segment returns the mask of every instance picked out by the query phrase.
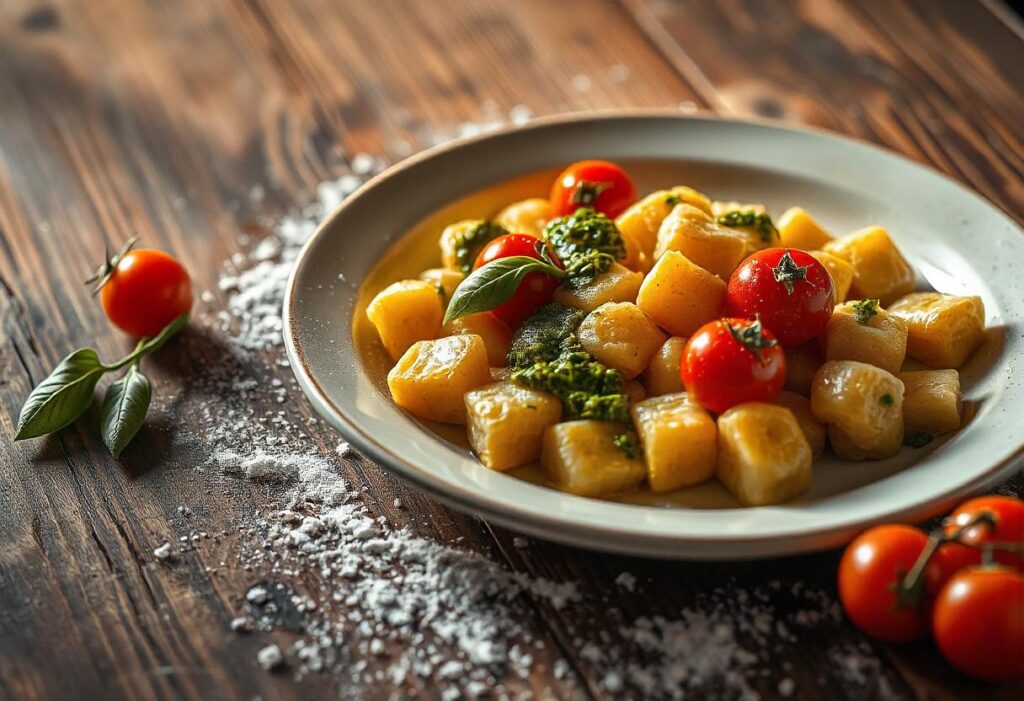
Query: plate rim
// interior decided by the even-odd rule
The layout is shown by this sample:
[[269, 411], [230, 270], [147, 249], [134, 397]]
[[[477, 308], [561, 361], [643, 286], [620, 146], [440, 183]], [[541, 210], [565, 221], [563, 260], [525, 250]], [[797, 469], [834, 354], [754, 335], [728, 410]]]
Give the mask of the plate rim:
[[[803, 533], [738, 534], [732, 533], [644, 536], [617, 528], [577, 523], [562, 516], [522, 510], [518, 504], [498, 503], [465, 490], [446, 489], [443, 483], [433, 483], [416, 465], [372, 437], [331, 400], [307, 362], [299, 342], [295, 308], [299, 270], [314, 244], [355, 201], [395, 175], [442, 154], [510, 133], [537, 130], [568, 123], [628, 119], [660, 118], [696, 122], [722, 122], [763, 127], [852, 143], [906, 162], [944, 180], [1008, 218], [1020, 234], [1020, 227], [1012, 216], [995, 203], [950, 176], [930, 166], [870, 142], [809, 125], [797, 125], [766, 118], [725, 118], [709, 113], [684, 114], [675, 109], [600, 109], [560, 114], [535, 119], [523, 125], [508, 125], [472, 136], [462, 137], [418, 152], [371, 178], [322, 219], [296, 257], [286, 285], [283, 303], [284, 345], [294, 376], [315, 410], [346, 438], [385, 469], [446, 504], [511, 529], [545, 539], [594, 550], [677, 559], [737, 560], [736, 552], [716, 550], [723, 545], [756, 544], [754, 551], [739, 556], [749, 560], [819, 551], [842, 544], [868, 526], [878, 522], [915, 520], [942, 512], [958, 499], [996, 482], [1024, 460], [1024, 443], [1017, 445], [1009, 455], [969, 481], [953, 487], [927, 501]], [[656, 507], [627, 504], [615, 504], [644, 511]]]

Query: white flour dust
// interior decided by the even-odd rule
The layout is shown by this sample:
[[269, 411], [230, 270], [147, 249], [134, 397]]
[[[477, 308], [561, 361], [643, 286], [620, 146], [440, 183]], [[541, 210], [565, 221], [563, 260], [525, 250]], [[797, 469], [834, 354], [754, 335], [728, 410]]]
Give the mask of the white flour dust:
[[[215, 294], [202, 294], [224, 348], [225, 363], [208, 363], [206, 391], [218, 400], [204, 402], [199, 419], [205, 430], [205, 474], [247, 480], [276, 506], [255, 512], [239, 529], [238, 561], [254, 579], [229, 624], [239, 635], [291, 634], [264, 641], [254, 661], [269, 672], [303, 675], [320, 672], [335, 676], [342, 698], [360, 698], [376, 689], [425, 690], [442, 698], [555, 698], [588, 696], [569, 657], [611, 697], [678, 700], [691, 695], [755, 699], [758, 680], [770, 675], [772, 688], [785, 697], [821, 691], [803, 688], [771, 663], [779, 645], [798, 639], [792, 631], [839, 625], [838, 607], [825, 592], [796, 584], [786, 595], [796, 603], [779, 612], [769, 603], [778, 583], [749, 591], [726, 584], [683, 606], [674, 617], [642, 616], [607, 624], [617, 633], [571, 639], [572, 655], [536, 636], [542, 611], [568, 621], [568, 635], [575, 636], [574, 617], [604, 616], [605, 606], [584, 582], [561, 582], [527, 576], [483, 555], [453, 547], [393, 525], [373, 512], [372, 493], [346, 484], [341, 468], [375, 470], [345, 442], [322, 446], [308, 430], [319, 422], [309, 416], [283, 355], [281, 310], [285, 284], [298, 253], [320, 219], [386, 163], [376, 155], [356, 154], [341, 178], [319, 184], [312, 203], [275, 223], [267, 235], [225, 263], [219, 286], [227, 308], [218, 310]], [[530, 111], [520, 104], [504, 115], [485, 105], [486, 121], [419, 135], [417, 147], [529, 120]], [[836, 647], [830, 657], [866, 685], [879, 664], [869, 650]], [[175, 548], [161, 546], [153, 555], [172, 567], [173, 554], [211, 536], [194, 530]], [[620, 572], [611, 589], [643, 598], [644, 585], [634, 573]], [[559, 683], [558, 689], [531, 687], [531, 674], [547, 671]], [[531, 541], [516, 536], [513, 547], [526, 550]], [[182, 518], [195, 518], [187, 507], [179, 508]], [[261, 411], [268, 397], [277, 410]], [[395, 509], [406, 509], [399, 498], [392, 499]], [[405, 156], [415, 145], [394, 149]]]

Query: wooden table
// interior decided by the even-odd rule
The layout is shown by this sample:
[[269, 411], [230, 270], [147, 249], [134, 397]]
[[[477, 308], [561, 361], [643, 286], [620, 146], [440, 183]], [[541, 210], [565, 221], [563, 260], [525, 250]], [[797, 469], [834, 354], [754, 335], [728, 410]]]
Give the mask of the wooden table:
[[[259, 572], [242, 570], [232, 558], [238, 516], [272, 503], [266, 492], [242, 482], [213, 486], [193, 469], [197, 411], [212, 401], [189, 384], [190, 367], [202, 360], [211, 325], [195, 320], [186, 342], [173, 343], [149, 369], [160, 400], [146, 428], [118, 462], [108, 457], [86, 421], [45, 440], [12, 444], [19, 407], [30, 388], [71, 348], [91, 344], [110, 357], [127, 348], [80, 282], [109, 246], [135, 235], [182, 258], [200, 290], [215, 290], [220, 262], [239, 249], [239, 233], [306, 200], [310, 189], [360, 151], [399, 158], [424, 130], [481, 119], [523, 103], [536, 115], [600, 108], [676, 106], [732, 116], [755, 115], [828, 128], [887, 146], [963, 181], [1020, 221], [1024, 218], [1024, 26], [999, 0], [811, 0], [554, 2], [340, 0], [124, 0], [5, 0], [0, 12], [0, 698], [292, 698], [335, 695], [332, 675], [311, 675], [298, 684], [288, 674], [266, 674], [256, 667], [255, 652], [272, 640], [287, 644], [288, 632], [239, 636], [227, 628]], [[804, 581], [831, 591], [838, 552], [761, 563], [681, 564], [611, 557], [538, 542], [515, 548], [512, 534], [428, 501], [372, 464], [357, 461], [343, 468], [372, 511], [421, 534], [478, 551], [518, 572], [584, 583], [591, 604], [564, 611], [533, 601], [532, 633], [570, 658], [577, 697], [613, 697], [573, 640], [618, 634], [605, 610], [615, 606], [623, 616], [669, 615], [714, 585], [755, 587], [769, 580]], [[867, 641], [847, 623], [809, 630], [772, 653], [803, 698], [1019, 698], [1020, 689], [979, 685], [947, 669], [927, 643], [892, 648]], [[861, 646], [881, 661], [856, 684], [824, 652], [826, 640]], [[154, 561], [152, 549], [191, 528], [227, 536], [200, 541], [171, 567]], [[569, 695], [547, 669], [537, 668], [527, 686]], [[765, 698], [779, 694], [777, 674], [750, 680]], [[613, 581], [625, 569], [638, 577], [637, 594], [628, 593]], [[256, 411], [274, 409], [271, 396], [253, 395]], [[338, 440], [329, 430], [308, 429], [326, 446]], [[1019, 476], [1002, 490], [1020, 495], [1024, 484]], [[194, 520], [183, 524], [177, 506], [190, 505]], [[366, 690], [366, 698], [387, 697], [388, 687]]]

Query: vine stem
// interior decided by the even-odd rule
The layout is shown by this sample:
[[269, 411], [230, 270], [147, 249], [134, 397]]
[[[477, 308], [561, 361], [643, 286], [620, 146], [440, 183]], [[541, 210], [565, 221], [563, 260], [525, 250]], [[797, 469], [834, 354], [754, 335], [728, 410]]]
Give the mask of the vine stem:
[[[923, 573], [933, 555], [940, 546], [948, 542], [959, 542], [964, 533], [970, 529], [983, 524], [992, 530], [997, 525], [994, 517], [989, 511], [983, 511], [964, 524], [960, 526], [951, 533], [947, 533], [941, 527], [933, 531], [929, 536], [927, 544], [912, 567], [903, 578], [898, 585], [899, 594], [909, 603], [915, 604], [920, 599], [920, 591], [923, 586]], [[969, 543], [961, 543], [969, 547], [983, 549], [983, 561], [986, 552], [990, 553], [996, 549], [1017, 550], [1017, 547], [997, 548], [998, 544], [1012, 546], [1015, 544], [1005, 544], [989, 543], [979, 546]]]

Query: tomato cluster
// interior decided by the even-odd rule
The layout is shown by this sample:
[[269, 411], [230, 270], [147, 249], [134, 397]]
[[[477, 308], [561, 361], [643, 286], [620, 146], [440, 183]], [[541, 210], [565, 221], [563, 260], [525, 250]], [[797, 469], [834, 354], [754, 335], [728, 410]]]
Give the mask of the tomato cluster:
[[785, 381], [786, 367], [782, 346], [794, 346], [818, 337], [824, 332], [834, 308], [835, 296], [832, 280], [826, 268], [814, 257], [802, 250], [785, 248], [770, 248], [756, 252], [743, 261], [731, 276], [727, 286], [725, 308], [726, 318], [711, 322], [700, 328], [690, 339], [685, 349], [680, 370], [682, 381], [687, 390], [704, 408], [720, 413], [735, 405], [747, 402], [772, 402], [781, 391]]
[[846, 548], [839, 566], [838, 585], [842, 606], [852, 622], [873, 638], [893, 642], [907, 642], [921, 638], [931, 631], [938, 647], [948, 661], [963, 672], [982, 679], [996, 681], [1024, 677], [1024, 501], [1009, 497], [993, 496], [967, 500], [945, 520], [944, 528], [929, 536], [915, 527], [893, 524], [877, 526], [860, 535]]

